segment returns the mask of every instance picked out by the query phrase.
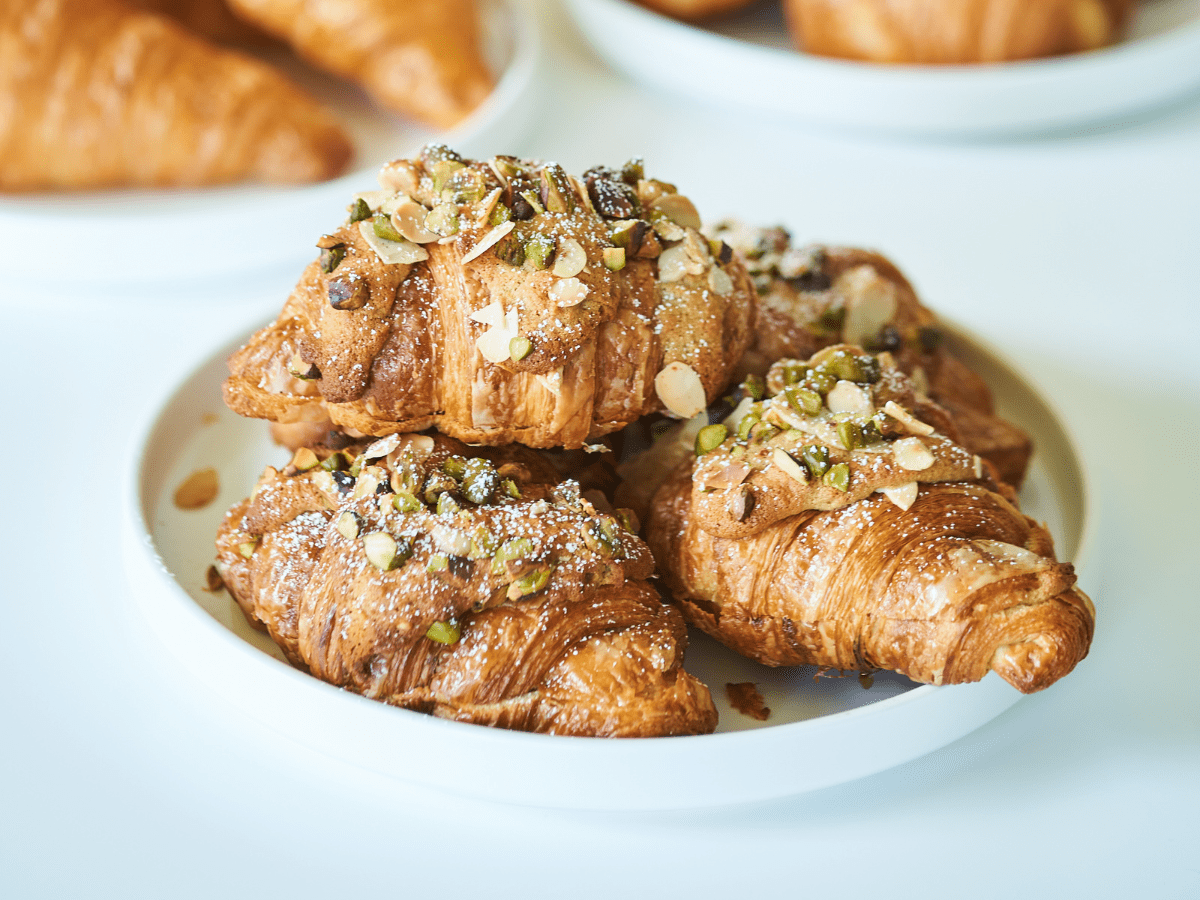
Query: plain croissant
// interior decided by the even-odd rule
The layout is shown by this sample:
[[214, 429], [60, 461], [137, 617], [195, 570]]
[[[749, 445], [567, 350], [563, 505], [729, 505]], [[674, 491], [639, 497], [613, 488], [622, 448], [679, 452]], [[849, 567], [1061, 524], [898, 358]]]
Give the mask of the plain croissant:
[[683, 619], [647, 583], [653, 564], [647, 547], [615, 517], [598, 512], [572, 482], [560, 482], [538, 455], [519, 447], [480, 452], [441, 435], [395, 435], [367, 446], [301, 449], [283, 472], [268, 468], [252, 496], [229, 511], [217, 537], [218, 566], [226, 585], [251, 620], [264, 626], [294, 664], [331, 683], [391, 704], [447, 718], [526, 731], [608, 737], [706, 733], [716, 726], [716, 712], [707, 688], [682, 668], [687, 637]]
[[481, 50], [479, 8], [473, 0], [289, 0], [229, 0], [239, 14], [290, 44], [301, 56], [319, 68], [355, 82], [386, 107], [442, 128], [452, 127], [474, 110], [490, 91], [494, 80], [484, 61]]
[[353, 149], [338, 125], [315, 101], [263, 63], [211, 46], [162, 16], [137, 12], [111, 0], [9, 0], [0, 7], [0, 190], [80, 189], [116, 186], [205, 185], [253, 178], [278, 182], [303, 182], [329, 178], [343, 169]]

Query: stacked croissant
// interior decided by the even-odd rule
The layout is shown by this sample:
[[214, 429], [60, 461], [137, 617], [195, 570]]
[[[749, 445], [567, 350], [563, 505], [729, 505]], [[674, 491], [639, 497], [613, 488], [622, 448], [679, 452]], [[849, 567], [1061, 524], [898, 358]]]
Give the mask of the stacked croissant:
[[458, 123], [488, 94], [493, 79], [481, 57], [479, 17], [473, 0], [426, 0], [399, 4], [386, 0], [228, 0], [135, 0], [5, 0], [0, 15], [0, 191], [212, 185], [250, 179], [287, 183], [324, 180], [342, 172], [353, 154], [352, 143], [334, 117], [272, 65], [223, 44], [260, 45], [274, 37], [287, 42], [313, 66], [362, 86], [381, 106], [443, 128]]
[[[1118, 41], [1128, 23], [1135, 0], [781, 0], [792, 37], [798, 48], [818, 55], [885, 63], [952, 64], [996, 62], [1052, 56], [1097, 49]], [[729, 13], [747, 6], [752, 0], [638, 0], [652, 9], [688, 20]]]
[[[418, 158], [396, 160], [380, 173], [381, 189], [354, 196], [345, 223], [318, 241], [319, 251], [276, 319], [230, 358], [225, 401], [240, 414], [268, 419], [294, 453], [286, 468], [267, 467], [252, 496], [228, 511], [217, 538], [218, 572], [250, 621], [268, 632], [293, 664], [327, 681], [394, 705], [458, 720], [547, 733], [599, 736], [660, 736], [711, 732], [718, 718], [709, 690], [683, 668], [688, 622], [761, 663], [871, 672], [885, 668], [934, 685], [977, 681], [993, 670], [1023, 692], [1039, 690], [1069, 672], [1089, 648], [1095, 613], [1043, 527], [1019, 512], [1015, 493], [1032, 450], [1025, 433], [994, 415], [987, 386], [949, 352], [934, 319], [890, 262], [864, 250], [792, 246], [785, 231], [727, 224], [703, 232], [697, 208], [672, 184], [646, 177], [640, 161], [570, 176], [556, 164], [504, 157], [472, 162], [443, 146], [428, 146]], [[679, 424], [639, 456], [629, 433], [671, 418]]]

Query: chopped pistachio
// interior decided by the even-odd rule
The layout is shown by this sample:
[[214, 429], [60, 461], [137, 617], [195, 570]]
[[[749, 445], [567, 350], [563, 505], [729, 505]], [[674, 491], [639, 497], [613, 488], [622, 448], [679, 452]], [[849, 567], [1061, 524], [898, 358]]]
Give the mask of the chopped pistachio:
[[649, 226], [645, 221], [638, 219], [629, 219], [618, 221], [613, 223], [610, 230], [610, 237], [614, 245], [626, 250], [628, 256], [637, 254], [647, 234]]
[[497, 202], [493, 208], [488, 218], [488, 224], [493, 227], [498, 226], [512, 219], [512, 211], [502, 202]]
[[401, 233], [397, 230], [391, 220], [390, 216], [382, 214], [376, 214], [372, 221], [372, 225], [375, 235], [380, 238], [396, 242], [404, 241], [405, 239]]
[[458, 484], [454, 479], [439, 471], [430, 474], [425, 481], [423, 493], [423, 498], [426, 504], [436, 504], [440, 496], [445, 493], [457, 490]]
[[531, 354], [533, 350], [533, 344], [526, 336], [518, 335], [511, 339], [509, 346], [510, 357], [514, 361], [518, 361], [522, 360]]
[[450, 492], [446, 491], [439, 495], [436, 504], [436, 513], [439, 515], [454, 515], [461, 511], [462, 507]]
[[460, 226], [459, 208], [454, 203], [441, 203], [428, 213], [424, 219], [423, 228], [442, 237], [448, 237], [458, 233]]
[[697, 456], [701, 456], [717, 448], [724, 442], [728, 435], [728, 429], [724, 424], [716, 423], [701, 428], [696, 437], [694, 450]]
[[350, 511], [342, 511], [335, 522], [335, 529], [344, 537], [349, 540], [355, 540], [359, 535], [363, 522], [360, 516]]
[[807, 445], [801, 449], [801, 456], [805, 464], [814, 478], [820, 478], [829, 470], [830, 466], [828, 449], [821, 445]]
[[509, 587], [507, 593], [508, 599], [513, 600], [536, 593], [544, 588], [550, 577], [552, 570], [548, 567], [538, 567], [516, 578]]
[[468, 555], [469, 559], [478, 559], [492, 557], [498, 548], [499, 541], [493, 532], [484, 525], [480, 525], [472, 535]]
[[781, 429], [776, 426], [769, 423], [761, 421], [751, 428], [751, 439], [764, 444], [780, 433]]
[[458, 455], [453, 455], [444, 460], [441, 468], [444, 473], [452, 477], [457, 481], [461, 481], [465, 471], [468, 461], [465, 457]]
[[838, 377], [832, 373], [820, 371], [809, 371], [805, 377], [803, 382], [806, 387], [822, 395], [827, 394], [837, 383]]
[[789, 361], [782, 366], [782, 377], [785, 385], [792, 385], [801, 383], [809, 373], [808, 367], [795, 361]]
[[457, 160], [449, 159], [442, 159], [435, 162], [429, 170], [433, 180], [433, 187], [435, 191], [440, 193], [446, 186], [453, 174], [464, 167], [463, 163]]
[[370, 218], [372, 214], [370, 206], [365, 199], [359, 197], [349, 206], [349, 219], [350, 223], [355, 223]]
[[862, 446], [866, 446], [882, 440], [882, 434], [879, 429], [878, 425], [874, 419], [869, 419], [867, 422], [861, 425], [861, 434]]
[[444, 621], [437, 621], [431, 624], [427, 630], [426, 637], [436, 642], [447, 645], [453, 645], [461, 639], [461, 628], [455, 619]]
[[755, 374], [751, 374], [746, 377], [741, 386], [744, 394], [757, 402], [762, 400], [766, 393], [766, 387], [764, 379], [760, 376]]
[[746, 441], [750, 435], [752, 428], [762, 420], [757, 414], [749, 413], [741, 418], [738, 424], [737, 435], [739, 440]]
[[838, 463], [830, 468], [823, 477], [824, 483], [837, 490], [843, 492], [848, 491], [849, 479], [849, 466], [845, 463]]
[[504, 478], [501, 484], [501, 488], [505, 496], [514, 499], [521, 499], [521, 491], [516, 481], [511, 478]]
[[862, 435], [860, 426], [852, 420], [845, 420], [838, 423], [836, 430], [840, 441], [845, 449], [852, 451], [863, 445]]
[[340, 244], [331, 248], [322, 248], [318, 260], [321, 271], [327, 274], [333, 272], [345, 257], [346, 249], [344, 244]]
[[623, 166], [620, 173], [622, 181], [632, 186], [636, 186], [638, 182], [645, 178], [644, 163], [641, 157], [630, 158]]
[[788, 385], [784, 393], [790, 407], [797, 412], [809, 417], [817, 416], [821, 411], [824, 404], [820, 394], [797, 385]]
[[249, 540], [238, 544], [237, 549], [239, 555], [246, 559], [250, 559], [254, 554], [260, 542], [261, 537], [254, 537]]
[[815, 323], [809, 328], [825, 335], [832, 335], [839, 332], [846, 318], [846, 310], [844, 306], [830, 307], [822, 312]]
[[606, 558], [612, 558], [614, 554], [613, 544], [609, 536], [604, 533], [600, 524], [594, 520], [584, 522], [580, 529], [580, 533], [586, 547], [594, 553]]
[[512, 539], [504, 543], [495, 553], [493, 559], [492, 569], [495, 574], [503, 574], [505, 570], [505, 563], [529, 557], [534, 551], [533, 542], [528, 538], [522, 537]]
[[392, 490], [398, 494], [405, 493], [413, 495], [416, 500], [416, 495], [420, 493], [423, 482], [423, 476], [419, 468], [412, 462], [401, 461], [395, 465], [390, 480]]
[[603, 249], [602, 257], [604, 266], [611, 271], [619, 271], [625, 267], [626, 263], [626, 253], [624, 248], [620, 247], [612, 247]]
[[720, 265], [724, 266], [730, 263], [732, 259], [733, 253], [732, 247], [722, 239], [713, 239], [709, 242], [711, 254]]
[[575, 207], [575, 196], [573, 188], [565, 171], [558, 164], [548, 163], [541, 169], [539, 199], [547, 211], [554, 213], [563, 213], [572, 212]]
[[514, 267], [519, 267], [524, 264], [526, 257], [526, 245], [517, 234], [509, 233], [503, 237], [494, 244], [494, 252], [497, 258]]
[[553, 237], [540, 232], [535, 232], [528, 237], [525, 246], [525, 260], [533, 265], [535, 269], [543, 270], [549, 267], [554, 260], [556, 249], [556, 242]]
[[370, 297], [370, 291], [368, 283], [352, 273], [346, 277], [339, 276], [330, 280], [327, 287], [327, 294], [330, 305], [334, 310], [345, 311], [360, 309]]
[[[545, 212], [545, 209], [538, 196], [537, 192], [530, 190], [520, 192], [514, 200], [514, 217], [523, 220], [532, 218]], [[523, 203], [520, 214], [518, 213], [517, 198]]]
[[295, 453], [292, 459], [292, 464], [298, 472], [304, 472], [316, 467], [320, 461], [315, 452], [309, 448], [299, 448]]
[[442, 553], [436, 553], [431, 556], [426, 568], [428, 572], [433, 573], [447, 571], [449, 567], [449, 555]]
[[402, 513], [410, 513], [415, 512], [423, 508], [423, 505], [413, 494], [406, 490], [401, 490], [392, 495], [392, 505], [395, 510]]
[[471, 502], [478, 505], [485, 504], [491, 500], [498, 485], [498, 476], [493, 465], [489, 460], [482, 458], [471, 458], [466, 464], [462, 481], [463, 494]]

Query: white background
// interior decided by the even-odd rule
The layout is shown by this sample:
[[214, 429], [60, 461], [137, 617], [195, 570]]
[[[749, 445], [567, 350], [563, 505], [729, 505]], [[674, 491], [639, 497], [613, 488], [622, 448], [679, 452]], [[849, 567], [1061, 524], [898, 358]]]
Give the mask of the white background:
[[[241, 714], [182, 668], [144, 623], [129, 598], [121, 565], [118, 511], [134, 428], [158, 394], [217, 346], [276, 311], [298, 273], [273, 269], [206, 280], [202, 261], [171, 284], [124, 286], [99, 272], [94, 288], [62, 287], [53, 271], [27, 271], [19, 245], [6, 247], [0, 304], [6, 394], [0, 695], [0, 897], [404, 897], [433, 896], [1200, 897], [1200, 691], [1194, 674], [1200, 601], [1195, 572], [1200, 543], [1198, 335], [1200, 331], [1200, 99], [1112, 124], [1037, 139], [932, 144], [831, 136], [644, 91], [603, 68], [561, 11], [544, 9], [549, 55], [539, 122], [520, 146], [494, 149], [560, 160], [571, 171], [644, 154], [649, 172], [678, 184], [706, 215], [788, 224], [796, 237], [884, 249], [909, 274], [927, 303], [998, 344], [1064, 414], [1081, 447], [1098, 498], [1096, 562], [1088, 588], [1099, 610], [1093, 652], [1070, 677], [956, 743], [915, 762], [851, 784], [763, 804], [679, 813], [602, 814], [497, 806], [452, 798], [384, 779], [307, 750]], [[115, 273], [155, 247], [162, 234], [74, 234], [66, 213], [62, 267], [71, 268], [71, 241], [110, 241]], [[341, 208], [311, 210], [314, 235], [341, 217]], [[754, 760], [730, 758], [727, 765], [755, 779]]]

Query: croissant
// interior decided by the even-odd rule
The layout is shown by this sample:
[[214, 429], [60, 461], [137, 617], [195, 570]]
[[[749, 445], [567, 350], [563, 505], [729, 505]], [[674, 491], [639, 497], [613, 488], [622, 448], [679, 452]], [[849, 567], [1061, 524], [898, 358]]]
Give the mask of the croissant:
[[754, 287], [728, 245], [702, 239], [695, 207], [671, 185], [645, 178], [638, 163], [621, 172], [597, 167], [578, 180], [557, 166], [502, 157], [471, 163], [444, 147], [430, 145], [418, 159], [391, 162], [380, 175], [385, 190], [361, 194], [352, 205], [349, 221], [321, 240], [321, 256], [308, 267], [277, 319], [231, 357], [224, 392], [228, 406], [243, 415], [284, 423], [332, 421], [339, 428], [365, 436], [423, 430], [432, 426], [467, 443], [494, 445], [517, 441], [533, 447], [581, 447], [655, 410], [692, 417], [723, 391], [751, 337], [755, 312]]
[[1055, 561], [1052, 540], [1044, 528], [1018, 510], [1012, 489], [994, 480], [988, 467], [934, 428], [936, 406], [907, 405], [917, 397], [885, 352], [876, 356], [837, 346], [802, 364], [790, 360], [773, 367], [767, 382], [774, 395], [747, 412], [734, 433], [716, 423], [699, 434], [696, 459], [684, 463], [656, 493], [646, 533], [666, 585], [688, 621], [739, 652], [768, 665], [809, 665], [866, 671], [887, 669], [928, 684], [975, 682], [992, 670], [1024, 693], [1043, 689], [1072, 670], [1088, 651], [1094, 627], [1094, 606], [1076, 586], [1072, 565]]
[[336, 123], [309, 97], [265, 64], [206, 44], [163, 17], [133, 11], [111, 0], [9, 0], [0, 12], [0, 191], [27, 191], [58, 188], [80, 189], [121, 185], [151, 186], [212, 184], [254, 178], [287, 183], [325, 179], [341, 171], [353, 152], [350, 143]]
[[735, 12], [750, 5], [754, 0], [636, 0], [643, 6], [664, 14], [688, 21], [703, 19]]
[[908, 280], [890, 260], [870, 250], [816, 245], [793, 247], [789, 233], [781, 228], [754, 228], [728, 221], [711, 231], [714, 237], [728, 242], [745, 259], [759, 292], [760, 308], [754, 340], [740, 366], [742, 374], [762, 375], [772, 361], [784, 358], [807, 358], [822, 348], [844, 342], [889, 351], [903, 372], [912, 375], [918, 388], [947, 410], [956, 423], [956, 440], [994, 465], [1002, 480], [1019, 488], [1032, 454], [1032, 441], [1022, 429], [996, 415], [991, 392], [984, 380], [949, 352], [934, 314], [922, 305]]
[[290, 44], [300, 55], [317, 67], [358, 83], [383, 106], [415, 117], [442, 129], [452, 127], [474, 110], [488, 95], [494, 82], [481, 53], [479, 11], [474, 0], [341, 0], [335, 4], [323, 0], [229, 0], [234, 11]]
[[441, 435], [405, 434], [343, 447], [301, 448], [282, 472], [267, 468], [252, 497], [229, 510], [217, 535], [218, 567], [225, 584], [251, 621], [266, 629], [293, 663], [321, 679], [383, 702], [451, 719], [527, 731], [592, 736], [651, 736], [705, 733], [716, 727], [716, 711], [707, 688], [681, 668], [687, 637], [682, 617], [646, 583], [654, 567], [647, 547], [615, 516], [598, 513], [573, 482], [555, 483], [555, 475], [535, 453], [519, 447], [477, 451]]
[[269, 43], [270, 39], [260, 30], [235, 15], [224, 0], [125, 0], [131, 7], [168, 16], [183, 25], [190, 32], [214, 43], [248, 46], [257, 46]]
[[1035, 58], [1095, 49], [1117, 41], [1132, 10], [1134, 0], [784, 0], [784, 9], [794, 41], [799, 48], [815, 54], [888, 63], [973, 63]]

